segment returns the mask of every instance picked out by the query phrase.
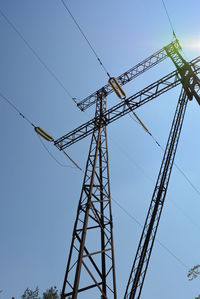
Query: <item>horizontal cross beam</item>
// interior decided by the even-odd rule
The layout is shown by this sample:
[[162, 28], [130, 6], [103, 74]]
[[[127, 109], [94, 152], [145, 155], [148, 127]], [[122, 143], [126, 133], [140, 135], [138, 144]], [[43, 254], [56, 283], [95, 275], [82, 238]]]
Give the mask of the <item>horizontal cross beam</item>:
[[[134, 110], [140, 107], [146, 103], [156, 98], [160, 95], [175, 87], [181, 83], [181, 79], [177, 71], [174, 71], [169, 74], [145, 88], [133, 95], [126, 99], [122, 101], [118, 104], [107, 110], [103, 117], [103, 123], [105, 126], [109, 124], [130, 112], [130, 110]], [[94, 118], [78, 127], [72, 131], [61, 137], [57, 139], [54, 143], [56, 147], [60, 150], [62, 150], [68, 147], [89, 135], [94, 131], [92, 130], [97, 130], [98, 126], [99, 119], [95, 117]], [[200, 56], [193, 60], [189, 63], [193, 68], [195, 74], [200, 73]]]
[[[174, 46], [177, 50], [181, 49], [180, 45], [177, 39], [173, 41], [165, 47], [155, 53], [127, 71], [120, 75], [117, 79], [120, 85], [122, 86], [126, 84], [143, 73], [159, 63], [165, 59], [168, 58], [168, 53], [167, 55], [166, 49], [171, 48], [171, 46]], [[96, 91], [86, 98], [78, 103], [77, 105], [80, 110], [84, 111], [95, 103], [102, 94], [105, 97], [113, 92], [113, 91], [112, 87], [108, 84]]]

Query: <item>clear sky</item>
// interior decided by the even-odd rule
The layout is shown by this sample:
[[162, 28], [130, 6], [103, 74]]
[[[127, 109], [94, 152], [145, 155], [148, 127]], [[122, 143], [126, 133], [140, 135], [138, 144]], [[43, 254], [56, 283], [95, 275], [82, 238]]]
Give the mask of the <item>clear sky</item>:
[[[41, 291], [53, 285], [62, 286], [73, 226], [83, 178], [83, 174], [76, 169], [59, 166], [43, 148], [32, 128], [4, 102], [0, 100], [0, 128], [1, 136], [0, 159], [1, 163], [0, 214], [0, 289], [4, 290], [0, 295], [0, 299], [6, 299], [12, 296], [18, 299], [27, 287], [34, 288], [38, 285]], [[111, 74], [116, 77], [172, 41], [172, 33], [161, 0], [93, 1], [65, 0]], [[0, 0], [0, 8], [47, 65], [75, 98], [82, 99], [107, 83], [107, 78], [87, 44], [80, 34], [59, 0], [25, 0]], [[157, 237], [168, 249], [164, 249], [158, 242], [155, 243], [141, 298], [183, 299], [194, 298], [200, 291], [199, 280], [188, 282], [186, 268], [170, 254], [169, 250], [188, 267], [200, 262], [199, 250], [200, 246], [199, 232], [200, 226], [200, 197], [175, 167], [172, 174]], [[30, 118], [33, 123], [42, 127], [56, 138], [61, 136], [93, 117], [95, 108], [88, 109], [87, 113], [80, 112], [65, 91], [37, 59], [4, 18], [0, 14], [0, 91], [12, 100], [22, 112]], [[162, 154], [151, 139], [130, 117], [126, 116], [109, 126], [108, 133], [111, 185], [111, 193], [114, 199], [142, 223], [144, 222], [161, 162]], [[141, 233], [141, 228], [113, 202], [114, 233], [117, 279], [118, 298], [122, 298]], [[198, 0], [184, 1], [165, 0], [177, 35], [183, 47], [183, 54], [186, 59], [190, 60], [200, 55], [200, 29], [199, 13], [200, 5]], [[176, 158], [176, 162], [191, 180], [196, 187], [200, 189], [199, 171], [200, 167], [199, 153], [200, 147], [199, 131], [200, 121], [200, 108], [194, 99], [188, 106]], [[138, 114], [162, 145], [165, 146], [180, 91], [180, 86], [138, 109]], [[175, 68], [169, 59], [129, 84], [125, 89], [128, 96], [165, 75]], [[87, 138], [68, 149], [69, 154], [84, 170], [91, 138]], [[47, 144], [49, 149], [61, 163], [72, 166], [63, 154]], [[108, 107], [118, 102], [117, 98], [113, 95], [108, 98]]]

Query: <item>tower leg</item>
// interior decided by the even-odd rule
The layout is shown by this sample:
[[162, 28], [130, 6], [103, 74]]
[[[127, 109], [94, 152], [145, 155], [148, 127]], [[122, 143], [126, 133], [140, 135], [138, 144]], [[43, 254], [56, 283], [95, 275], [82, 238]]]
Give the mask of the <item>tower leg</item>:
[[103, 115], [106, 110], [106, 99], [102, 98], [97, 101], [96, 108], [96, 124], [97, 130], [93, 131], [85, 172], [78, 209], [73, 231], [71, 244], [61, 296], [62, 299], [69, 298], [76, 299], [81, 292], [84, 292], [84, 298], [87, 298], [86, 293], [93, 289], [94, 298], [101, 298], [103, 299], [112, 298], [116, 299], [115, 265], [114, 261], [113, 228], [112, 218], [109, 173], [107, 138], [106, 126], [103, 126]]
[[188, 99], [186, 92], [182, 89], [179, 99], [172, 125], [159, 173], [146, 219], [133, 265], [131, 271], [128, 282], [124, 298], [134, 299], [139, 298], [141, 293], [146, 273], [152, 250], [155, 238], [161, 215], [164, 203], [169, 181], [173, 164], [178, 143], [180, 135]]

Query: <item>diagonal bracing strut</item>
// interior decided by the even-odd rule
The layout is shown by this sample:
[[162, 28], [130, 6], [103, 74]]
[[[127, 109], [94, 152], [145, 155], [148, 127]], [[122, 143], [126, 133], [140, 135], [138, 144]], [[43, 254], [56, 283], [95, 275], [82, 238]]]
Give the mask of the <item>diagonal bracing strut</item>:
[[[181, 47], [177, 38], [175, 38], [175, 40], [155, 53], [127, 71], [120, 75], [117, 79], [117, 80], [121, 86], [123, 86], [148, 70], [164, 60], [169, 57], [167, 51], [165, 51], [173, 47], [177, 50], [181, 50]], [[108, 84], [103, 87], [86, 98], [78, 103], [77, 106], [78, 106], [80, 110], [84, 111], [91, 106], [96, 103], [96, 102], [102, 95], [106, 96], [112, 93], [113, 91], [112, 87]]]
[[[166, 58], [170, 57], [178, 70], [171, 73], [132, 96], [118, 104], [108, 110], [106, 108], [104, 99], [106, 95], [112, 92], [108, 86], [101, 89], [86, 99], [81, 110], [84, 110], [96, 102], [97, 109], [95, 117], [88, 122], [56, 140], [54, 143], [57, 148], [62, 150], [89, 135], [92, 134], [92, 139], [88, 157], [84, 180], [75, 223], [69, 257], [62, 292], [62, 299], [72, 295], [72, 299], [77, 299], [78, 293], [95, 288], [97, 296], [101, 295], [101, 297], [106, 299], [111, 297], [116, 298], [115, 272], [114, 259], [114, 252], [112, 230], [112, 218], [110, 196], [108, 161], [106, 129], [107, 125], [139, 107], [181, 83], [183, 88], [178, 104], [167, 145], [156, 186], [154, 192], [151, 205], [147, 217], [134, 263], [126, 290], [125, 298], [139, 298], [142, 288], [162, 210], [179, 138], [188, 99], [192, 100], [193, 94], [200, 105], [200, 82], [196, 74], [200, 72], [200, 57], [198, 57], [188, 64], [179, 53], [180, 45], [175, 41], [156, 53], [156, 56], [146, 60], [136, 66], [118, 78], [120, 85], [126, 84], [137, 76]], [[94, 250], [90, 243], [87, 244], [86, 234], [96, 230], [101, 232], [95, 235], [100, 237], [100, 244], [99, 249]], [[85, 284], [81, 279], [81, 272], [83, 269], [88, 276]], [[101, 263], [97, 265], [96, 256], [100, 256]], [[86, 275], [82, 275], [83, 280]]]
[[124, 298], [135, 299], [139, 299], [142, 289], [150, 258], [154, 242], [162, 211], [167, 190], [173, 164], [178, 143], [188, 100], [192, 100], [193, 95], [200, 105], [200, 81], [195, 72], [193, 63], [189, 64], [185, 60], [172, 44], [166, 51], [168, 55], [176, 66], [178, 72], [178, 76], [180, 79], [183, 87], [181, 93], [178, 103], [171, 129], [161, 166], [156, 185], [153, 194], [151, 202], [138, 247], [127, 285]]
[[106, 127], [103, 123], [103, 115], [106, 110], [106, 100], [104, 98], [96, 102], [96, 125], [98, 129], [93, 131], [91, 143], [88, 156], [81, 194], [76, 216], [68, 261], [66, 269], [61, 298], [69, 298], [76, 299], [80, 293], [85, 292], [85, 299], [89, 291], [93, 289], [94, 298], [100, 298], [105, 299], [109, 298], [117, 299], [115, 276], [114, 249], [113, 243], [111, 202], [110, 189], [108, 160], [107, 137]]
[[[173, 71], [171, 73], [138, 92], [132, 96], [122, 101], [116, 105], [106, 111], [103, 116], [104, 120], [103, 125], [107, 125], [116, 120], [129, 113], [131, 106], [131, 110], [134, 110], [140, 107], [146, 103], [156, 98], [160, 95], [175, 87], [181, 83], [181, 79], [179, 75], [178, 71]], [[81, 140], [89, 135], [93, 134], [93, 131], [98, 129], [97, 125], [97, 117], [95, 116], [94, 118], [73, 130], [54, 141], [55, 146], [60, 150], [62, 150]], [[195, 75], [196, 74], [200, 73], [200, 57], [197, 57], [189, 63], [193, 67]]]
[[134, 299], [139, 298], [141, 293], [145, 277], [153, 246], [161, 215], [163, 207], [171, 173], [174, 160], [179, 139], [183, 122], [188, 99], [186, 92], [182, 89], [180, 97], [178, 103], [170, 132], [161, 166], [154, 191], [144, 226], [137, 251], [131, 271], [126, 289], [124, 298]]
[[181, 82], [186, 93], [190, 101], [193, 97], [194, 96], [200, 106], [200, 81], [196, 74], [195, 75], [194, 67], [193, 63], [189, 64], [182, 56], [180, 53], [172, 43], [170, 46], [165, 48], [167, 54], [171, 59], [173, 62], [178, 72]]

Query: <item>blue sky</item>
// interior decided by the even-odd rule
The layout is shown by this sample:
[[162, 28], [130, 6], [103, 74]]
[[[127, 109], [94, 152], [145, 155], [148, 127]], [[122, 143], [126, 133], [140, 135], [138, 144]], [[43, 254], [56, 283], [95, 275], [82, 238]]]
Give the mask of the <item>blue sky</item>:
[[[0, 101], [1, 141], [0, 235], [1, 239], [0, 254], [0, 289], [4, 290], [0, 295], [1, 299], [20, 296], [27, 287], [34, 288], [38, 285], [41, 291], [52, 285], [62, 286], [71, 237], [83, 176], [78, 170], [59, 166], [47, 153], [42, 146], [32, 128], [4, 102]], [[144, 0], [110, 1], [65, 1], [68, 5], [111, 74], [117, 76], [169, 43], [172, 38], [172, 33], [161, 2]], [[108, 82], [107, 78], [87, 44], [80, 34], [60, 1], [0, 0], [0, 8], [73, 96], [81, 100]], [[0, 54], [0, 91], [12, 100], [22, 112], [30, 118], [33, 123], [42, 127], [56, 138], [61, 136], [93, 117], [94, 107], [85, 112], [80, 112], [65, 91], [40, 63], [0, 14], [0, 35], [1, 39]], [[111, 193], [114, 199], [142, 223], [144, 222], [161, 162], [162, 154], [151, 139], [130, 117], [126, 116], [109, 126], [108, 133], [111, 185]], [[174, 167], [157, 236], [161, 242], [189, 267], [200, 262], [199, 248], [200, 208], [200, 197], [191, 187], [180, 173]], [[156, 242], [153, 251], [141, 298], [194, 298], [199, 292], [199, 280], [187, 282], [187, 269]], [[142, 229], [113, 202], [114, 234], [118, 297], [122, 298]], [[165, 0], [177, 35], [183, 48], [183, 54], [186, 59], [190, 60], [200, 55], [199, 1]], [[188, 106], [176, 158], [176, 162], [199, 190], [199, 173], [200, 163], [199, 156], [200, 142], [199, 137], [200, 111], [199, 106], [194, 99]], [[138, 109], [138, 114], [162, 145], [165, 146], [180, 90], [180, 86]], [[125, 88], [127, 95], [131, 95], [174, 69], [172, 62], [168, 60], [133, 81]], [[73, 146], [67, 151], [84, 170], [89, 147], [90, 137]], [[71, 165], [63, 155], [47, 144], [50, 150], [62, 164]], [[119, 100], [113, 95], [108, 98], [109, 108]]]

